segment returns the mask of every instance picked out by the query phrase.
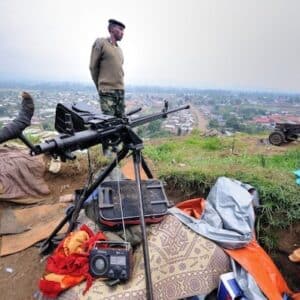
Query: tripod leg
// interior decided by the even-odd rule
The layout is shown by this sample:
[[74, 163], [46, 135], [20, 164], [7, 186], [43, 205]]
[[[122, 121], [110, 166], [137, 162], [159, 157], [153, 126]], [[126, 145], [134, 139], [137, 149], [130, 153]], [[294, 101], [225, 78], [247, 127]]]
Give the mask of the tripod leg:
[[114, 159], [111, 163], [111, 164], [106, 167], [96, 178], [88, 188], [84, 191], [79, 200], [76, 204], [75, 202], [75, 208], [72, 214], [68, 231], [68, 233], [72, 231], [74, 227], [84, 203], [93, 192], [105, 179], [116, 166], [118, 162], [122, 160], [127, 154], [129, 150], [125, 147], [117, 154], [117, 158]]
[[143, 252], [144, 260], [146, 285], [147, 293], [147, 298], [148, 300], [152, 300], [153, 298], [153, 292], [151, 275], [150, 262], [148, 243], [147, 237], [146, 230], [144, 215], [143, 199], [141, 185], [140, 167], [141, 159], [141, 154], [140, 150], [133, 150], [133, 156], [134, 164], [135, 176], [138, 192], [139, 203], [140, 213], [140, 219], [142, 236]]
[[81, 209], [82, 209], [84, 203], [87, 199], [92, 193], [104, 180], [109, 174], [116, 166], [118, 161], [121, 161], [127, 154], [129, 150], [126, 147], [117, 154], [117, 158], [113, 160], [113, 161], [104, 171], [100, 173], [90, 187], [88, 187], [84, 193], [80, 198], [78, 202], [72, 210], [68, 211], [66, 216], [60, 222], [53, 231], [50, 235], [42, 244], [40, 253], [45, 254], [51, 252], [53, 243], [52, 240], [65, 224], [70, 221], [69, 227], [67, 233], [73, 230]]
[[70, 219], [74, 210], [74, 207], [70, 207], [72, 208], [68, 209], [66, 215], [62, 221], [58, 224], [54, 230], [47, 239], [42, 242], [40, 248], [40, 254], [46, 255], [52, 252], [53, 248], [58, 245], [54, 245], [53, 240], [53, 239], [57, 234], [64, 226]]
[[153, 179], [153, 175], [142, 154], [141, 155], [141, 161], [142, 167], [144, 171], [149, 179]]

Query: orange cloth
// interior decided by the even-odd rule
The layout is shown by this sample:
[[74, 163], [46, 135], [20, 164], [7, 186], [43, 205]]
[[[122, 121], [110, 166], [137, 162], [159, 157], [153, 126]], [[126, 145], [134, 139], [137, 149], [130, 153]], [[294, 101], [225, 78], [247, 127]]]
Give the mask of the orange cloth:
[[205, 208], [205, 199], [201, 198], [194, 198], [196, 199], [192, 199], [181, 202], [176, 205], [176, 207], [182, 210], [188, 215], [198, 219], [200, 218]]
[[66, 256], [67, 256], [74, 253], [81, 254], [85, 252], [85, 249], [81, 246], [85, 245], [83, 244], [89, 240], [89, 236], [87, 232], [82, 230], [74, 232], [71, 232], [65, 239], [63, 245], [64, 252]]
[[77, 276], [63, 275], [59, 275], [54, 273], [50, 273], [44, 276], [45, 281], [46, 280], [56, 282], [60, 284], [61, 288], [65, 289], [73, 285], [74, 282], [79, 283], [85, 279], [85, 277], [83, 276]]
[[67, 289], [85, 280], [85, 276], [80, 276], [62, 275], [58, 275], [54, 273], [51, 273], [46, 275], [45, 274], [44, 278], [40, 279], [39, 286], [40, 289], [45, 296], [52, 298], [56, 298], [62, 291]]
[[[291, 295], [294, 300], [300, 300], [300, 293], [293, 293], [289, 288], [282, 275], [268, 255], [258, 243], [255, 239], [246, 246], [242, 248], [229, 250], [228, 248], [223, 250], [236, 261], [248, 272], [252, 275], [257, 284], [265, 295], [270, 300], [282, 300], [282, 295], [285, 293]], [[205, 200], [202, 198], [193, 199], [184, 201], [176, 205], [176, 206], [190, 216], [200, 219], [205, 207]]]
[[289, 288], [286, 282], [279, 271], [276, 266], [268, 255], [258, 243], [255, 239], [246, 246], [242, 248], [229, 250], [228, 248], [223, 250], [228, 254], [244, 268], [248, 272], [251, 274], [262, 291], [269, 300], [282, 300], [282, 296], [285, 292], [290, 295], [295, 299], [300, 299], [294, 297], [300, 297], [300, 294], [293, 294]]

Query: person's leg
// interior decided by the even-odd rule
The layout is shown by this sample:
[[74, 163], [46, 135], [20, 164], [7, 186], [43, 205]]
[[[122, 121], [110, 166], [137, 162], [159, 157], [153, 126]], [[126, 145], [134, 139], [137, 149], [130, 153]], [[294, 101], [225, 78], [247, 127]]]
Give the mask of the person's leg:
[[102, 113], [107, 115], [111, 115], [115, 116], [115, 108], [117, 100], [116, 92], [114, 91], [104, 91], [106, 92], [101, 91], [99, 92], [101, 111], [102, 109]]
[[[107, 115], [111, 115], [114, 116], [115, 114], [115, 106], [116, 101], [117, 101], [115, 92], [113, 91], [106, 91], [104, 92], [100, 91], [99, 93], [101, 110], [103, 114]], [[109, 151], [109, 147], [107, 143], [103, 142], [102, 143], [102, 147], [103, 155], [107, 157], [111, 157], [111, 152]]]
[[[114, 115], [118, 118], [124, 118], [125, 116], [125, 111], [124, 94], [124, 90], [115, 90], [115, 96], [114, 111]], [[119, 148], [121, 147], [115, 146], [113, 150], [114, 151], [116, 152], [121, 149]]]
[[[113, 90], [111, 91], [100, 91], [99, 95], [100, 97], [100, 101], [101, 109], [103, 114], [112, 115], [121, 118], [125, 116], [125, 105], [124, 94], [124, 90]], [[108, 146], [103, 143], [102, 144], [103, 152], [104, 154], [108, 154]]]
[[116, 98], [115, 107], [115, 116], [119, 117], [121, 118], [125, 116], [125, 105], [124, 94], [124, 90], [116, 90], [115, 93]]

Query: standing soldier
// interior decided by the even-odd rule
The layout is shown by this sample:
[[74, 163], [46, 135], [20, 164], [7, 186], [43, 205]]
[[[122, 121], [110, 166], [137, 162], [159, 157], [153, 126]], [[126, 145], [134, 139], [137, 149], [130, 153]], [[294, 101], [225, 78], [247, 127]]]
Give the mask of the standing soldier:
[[106, 38], [97, 38], [92, 47], [90, 62], [90, 72], [99, 94], [101, 109], [104, 114], [112, 115], [118, 117], [122, 117], [125, 111], [124, 92], [124, 79], [123, 62], [124, 60], [122, 51], [117, 42], [121, 41], [124, 33], [125, 25], [117, 20], [109, 19], [108, 29], [110, 36]]

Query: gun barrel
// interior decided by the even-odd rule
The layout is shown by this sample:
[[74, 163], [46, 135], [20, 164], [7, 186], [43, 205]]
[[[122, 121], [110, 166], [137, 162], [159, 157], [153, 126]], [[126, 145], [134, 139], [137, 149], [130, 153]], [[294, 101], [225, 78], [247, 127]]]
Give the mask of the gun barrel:
[[142, 108], [140, 107], [135, 109], [134, 109], [130, 111], [125, 115], [128, 116], [129, 116], [134, 114], [142, 110]]
[[82, 150], [98, 144], [102, 142], [104, 138], [108, 137], [119, 131], [124, 125], [119, 126], [105, 130], [96, 130], [90, 129], [74, 133], [73, 135], [67, 135], [63, 134], [39, 144], [34, 146], [33, 154], [37, 154], [46, 153], [55, 154], [59, 155], [65, 152], [71, 152], [77, 150]]
[[166, 111], [164, 111], [150, 115], [145, 116], [134, 119], [130, 122], [130, 126], [132, 127], [136, 127], [147, 123], [161, 118], [166, 118], [168, 114], [174, 113], [185, 109], [189, 109], [191, 107], [188, 105], [184, 105], [186, 106], [183, 106]]

